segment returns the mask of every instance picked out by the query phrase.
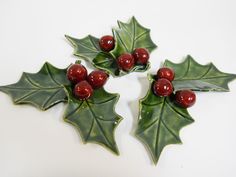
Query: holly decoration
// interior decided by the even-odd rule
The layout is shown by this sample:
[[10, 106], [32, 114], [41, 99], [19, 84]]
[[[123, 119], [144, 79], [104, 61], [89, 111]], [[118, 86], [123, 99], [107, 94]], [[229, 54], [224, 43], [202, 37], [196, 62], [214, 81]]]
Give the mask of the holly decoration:
[[[150, 68], [150, 53], [157, 47], [152, 40], [150, 36], [150, 30], [140, 25], [133, 16], [128, 23], [118, 22], [118, 27], [112, 30], [113, 36], [107, 35], [101, 37], [100, 39], [89, 35], [81, 39], [77, 39], [69, 36], [65, 36], [73, 45], [75, 49], [74, 54], [79, 57], [84, 59], [90, 63], [98, 69], [89, 73], [79, 60], [64, 69], [59, 69], [47, 62], [42, 67], [38, 73], [23, 73], [20, 79], [17, 83], [0, 87], [0, 91], [7, 93], [12, 99], [15, 104], [30, 104], [42, 110], [46, 110], [55, 105], [61, 102], [68, 103], [64, 115], [64, 120], [76, 127], [79, 131], [84, 143], [91, 142], [99, 144], [107, 148], [116, 154], [120, 154], [114, 136], [115, 129], [123, 118], [115, 112], [115, 106], [119, 98], [118, 94], [110, 93], [105, 90], [104, 86], [108, 79], [110, 74], [114, 76], [122, 76], [134, 72], [143, 72]], [[183, 62], [178, 64], [166, 60], [162, 68], [157, 71], [156, 75], [148, 75], [150, 86], [147, 94], [139, 103], [140, 107], [138, 125], [136, 132], [136, 136], [147, 146], [154, 162], [157, 163], [164, 147], [170, 144], [177, 144], [181, 143], [179, 132], [181, 128], [194, 122], [187, 109], [195, 104], [196, 100], [196, 96], [195, 91], [229, 91], [228, 83], [236, 78], [236, 75], [222, 72], [217, 69], [212, 63], [206, 65], [202, 65], [196, 62], [191, 56], [187, 56]]]
[[[187, 56], [185, 60], [182, 63], [176, 64], [166, 59], [162, 69], [158, 70], [157, 75], [147, 75], [150, 82], [150, 87], [147, 94], [139, 103], [140, 107], [138, 123], [138, 126], [136, 130], [136, 136], [147, 146], [155, 165], [158, 161], [161, 153], [165, 146], [172, 144], [178, 144], [182, 143], [179, 134], [180, 129], [187, 125], [191, 124], [194, 120], [186, 109], [195, 103], [196, 97], [194, 91], [229, 91], [228, 84], [231, 81], [236, 78], [235, 74], [224, 73], [220, 71], [211, 63], [207, 65], [202, 65], [196, 62], [191, 56]], [[173, 90], [169, 91], [170, 83], [171, 82], [173, 86]], [[157, 87], [156, 84], [161, 81], [161, 86]], [[172, 76], [174, 76], [174, 81], [172, 77]]]
[[192, 57], [188, 55], [184, 61], [182, 63], [176, 64], [168, 60], [165, 61], [164, 66], [167, 67], [172, 68], [175, 72], [175, 78], [173, 82], [174, 87], [176, 92], [177, 90], [190, 89], [196, 91], [229, 91], [228, 85], [228, 81], [229, 82], [235, 79], [236, 75], [234, 74], [225, 73], [220, 71], [215, 67], [213, 63], [210, 63], [206, 65], [202, 65], [196, 62]]
[[119, 115], [114, 112], [114, 107], [119, 98], [119, 95], [107, 92], [103, 87], [108, 77], [108, 75], [102, 71], [91, 72], [89, 75], [91, 79], [87, 79], [87, 69], [78, 61], [65, 69], [59, 69], [46, 62], [43, 66], [40, 71], [34, 74], [28, 73], [24, 73], [17, 83], [5, 86], [0, 86], [0, 91], [7, 93], [11, 96], [15, 104], [30, 104], [42, 110], [46, 110], [58, 103], [63, 102], [69, 103], [65, 111], [64, 120], [78, 128], [84, 142], [93, 142], [104, 146], [116, 154], [120, 154], [119, 153], [114, 137], [114, 130], [122, 119]]
[[105, 91], [103, 87], [99, 89], [95, 89], [91, 97], [87, 99], [82, 100], [74, 98], [73, 92], [70, 86], [66, 86], [65, 89], [68, 99], [68, 105], [65, 112], [64, 116], [64, 120], [70, 123], [76, 127], [79, 131], [81, 135], [82, 139], [84, 143], [89, 142], [93, 142], [97, 143], [106, 147], [113, 152], [118, 155], [119, 153], [114, 137], [114, 131], [122, 119], [114, 110], [114, 107], [117, 102], [119, 98], [119, 94], [112, 94]]
[[66, 76], [67, 69], [59, 69], [50, 64], [51, 63], [46, 62], [40, 70], [40, 71], [34, 74], [30, 73], [23, 73], [20, 79], [17, 83], [5, 86], [0, 86], [0, 91], [4, 92], [8, 94], [12, 97], [14, 104], [30, 104], [42, 110], [46, 110], [58, 103], [67, 101], [67, 96], [64, 90], [64, 85], [68, 85], [69, 82]]
[[[100, 39], [90, 35], [86, 36], [85, 38], [79, 39], [66, 35], [66, 38], [71, 42], [75, 49], [73, 54], [88, 61], [95, 67], [99, 69], [104, 70], [108, 72], [114, 76], [122, 76], [127, 74], [131, 72], [143, 72], [150, 68], [149, 55], [153, 50], [157, 47], [152, 40], [150, 36], [150, 30], [140, 25], [136, 19], [133, 16], [128, 23], [124, 23], [118, 20], [118, 28], [114, 28], [112, 31], [113, 33], [113, 37], [108, 35], [101, 37]], [[129, 63], [128, 67], [123, 64], [122, 67], [119, 63], [118, 58], [125, 54], [129, 54], [133, 56], [132, 59], [129, 58], [124, 61], [124, 63]]]

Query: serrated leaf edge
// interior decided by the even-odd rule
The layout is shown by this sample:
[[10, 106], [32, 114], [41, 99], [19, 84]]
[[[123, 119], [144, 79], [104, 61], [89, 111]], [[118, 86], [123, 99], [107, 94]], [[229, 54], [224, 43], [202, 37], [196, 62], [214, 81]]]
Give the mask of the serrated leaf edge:
[[[46, 107], [40, 106], [34, 103], [35, 102], [28, 101], [24, 101], [24, 103], [16, 103], [20, 100], [17, 100], [17, 101], [12, 98], [14, 97], [9, 96], [12, 101], [14, 105], [19, 106], [17, 105], [28, 104], [33, 105], [33, 106], [42, 111], [45, 111], [49, 109], [55, 105], [62, 102], [67, 102], [67, 98], [66, 98], [63, 100], [59, 100]], [[36, 74], [40, 72], [44, 66], [47, 66], [48, 68], [48, 65], [52, 66], [52, 67], [60, 70], [60, 68], [57, 68], [48, 62], [45, 62], [41, 68], [40, 68], [38, 72], [34, 73], [24, 72], [22, 72], [22, 74], [20, 78], [21, 79], [25, 74], [27, 78], [28, 76], [26, 75], [31, 74]], [[4, 85], [6, 86], [0, 86], [0, 91], [6, 93], [8, 96], [9, 94], [9, 92], [3, 89], [9, 85]], [[57, 85], [58, 83], [58, 90], [59, 88], [63, 89], [64, 87], [64, 85], [59, 83], [51, 77], [51, 74], [50, 76], [54, 81]], [[31, 91], [30, 95], [26, 95], [29, 96], [35, 92], [36, 90], [32, 92]], [[54, 93], [54, 95], [50, 97], [50, 99], [55, 95]], [[61, 70], [63, 70], [62, 68]], [[56, 86], [55, 88], [57, 88]]]
[[[114, 151], [110, 148], [104, 144], [101, 143], [96, 141], [92, 141], [92, 140], [87, 141], [80, 135], [82, 134], [81, 131], [80, 127], [76, 124], [74, 122], [70, 121], [66, 118], [66, 117], [65, 113], [63, 116], [63, 120], [68, 123], [69, 123], [75, 127], [79, 132], [79, 134], [83, 143], [83, 144], [92, 143], [97, 144], [103, 147], [111, 152], [116, 155], [119, 156], [120, 154], [117, 144], [118, 143], [115, 143], [115, 147], [116, 151]], [[115, 115], [116, 113], [117, 119], [117, 124], [116, 124], [112, 133], [112, 136], [115, 141], [115, 131], [118, 126], [123, 119], [124, 118], [120, 116], [115, 110], [116, 105], [120, 97], [121, 96], [117, 93], [111, 93], [109, 94], [113, 94], [117, 97], [114, 99], [116, 99], [115, 103], [113, 107], [113, 111]], [[69, 95], [69, 93], [65, 86], [64, 89], [67, 95]], [[69, 101], [70, 101], [72, 100], [68, 100], [68, 103], [67, 108], [69, 105]], [[64, 109], [67, 110], [67, 109], [68, 108]]]
[[[167, 59], [165, 61], [163, 64], [163, 66], [167, 66], [166, 65], [168, 62], [174, 65], [179, 65], [184, 64], [187, 60], [190, 64], [191, 61], [195, 63], [200, 66], [209, 66], [209, 70], [211, 67], [215, 67], [215, 69], [219, 72], [223, 74], [225, 74], [230, 75], [226, 77], [231, 77], [231, 79], [228, 83], [236, 79], [236, 74], [233, 74], [220, 71], [212, 62], [208, 62], [210, 63], [204, 65], [199, 63], [195, 60], [194, 59], [191, 55], [187, 55], [182, 62], [179, 63], [173, 62]], [[199, 90], [193, 90], [195, 91], [208, 92], [212, 91], [221, 92], [229, 92], [230, 90], [228, 84], [226, 84], [226, 89], [221, 87], [219, 89]], [[201, 76], [201, 77], [205, 75], [208, 71]], [[178, 80], [173, 80], [176, 81], [180, 81]]]
[[[139, 101], [139, 108], [138, 123], [139, 121], [141, 116], [142, 106], [143, 108], [142, 103], [148, 96], [150, 90], [151, 92], [152, 90], [152, 83], [154, 80], [154, 75], [153, 75], [149, 73], [147, 75], [149, 82], [149, 86], [147, 94], [142, 98]], [[136, 128], [135, 134], [134, 134], [137, 139], [143, 144], [145, 148], [148, 152], [148, 154], [151, 158], [156, 166], [159, 160], [160, 156], [157, 159], [155, 156], [152, 152], [152, 150], [150, 149], [148, 144], [139, 137], [139, 131], [138, 133]], [[169, 144], [165, 145], [163, 149], [161, 150], [164, 150], [167, 146], [174, 145], [181, 145], [182, 143], [180, 136], [179, 137], [180, 142], [179, 143]], [[181, 130], [188, 125], [184, 125], [186, 126], [181, 127], [179, 131], [179, 135], [181, 131]], [[190, 114], [189, 113], [192, 122], [190, 123], [194, 123], [194, 120]], [[160, 154], [161, 156], [161, 153]]]

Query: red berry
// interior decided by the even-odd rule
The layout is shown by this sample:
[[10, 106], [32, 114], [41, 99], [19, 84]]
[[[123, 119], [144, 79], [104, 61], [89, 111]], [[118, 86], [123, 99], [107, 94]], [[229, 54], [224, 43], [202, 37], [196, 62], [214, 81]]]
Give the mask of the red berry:
[[115, 41], [113, 37], [113, 36], [106, 35], [106, 36], [101, 37], [99, 42], [100, 48], [104, 51], [108, 52], [112, 50], [113, 49], [115, 45]]
[[97, 71], [93, 71], [88, 75], [87, 79], [91, 86], [95, 89], [96, 89], [101, 87], [106, 83], [108, 76], [104, 71], [98, 70]]
[[175, 73], [174, 75], [174, 70], [170, 68], [164, 67], [162, 68], [160, 68], [157, 73], [157, 78], [164, 78], [170, 81], [173, 81], [174, 79]]
[[118, 64], [119, 68], [125, 71], [128, 71], [133, 68], [134, 64], [134, 59], [132, 55], [127, 53], [125, 53], [118, 57]]
[[147, 64], [147, 63], [149, 59], [149, 55], [148, 51], [144, 48], [136, 48], [133, 53], [133, 57], [134, 57], [136, 63], [139, 64]]
[[175, 95], [175, 100], [178, 105], [184, 108], [186, 108], [190, 107], [194, 104], [196, 100], [196, 96], [194, 92], [190, 90], [180, 90], [182, 91], [177, 91]]
[[83, 81], [79, 82], [79, 83], [75, 85], [74, 90], [74, 95], [77, 96], [75, 97], [80, 99], [82, 100], [87, 99], [91, 97], [93, 93], [93, 89], [91, 85], [86, 81]]
[[162, 78], [154, 82], [153, 86], [153, 90], [156, 95], [159, 96], [167, 96], [171, 95], [173, 91], [173, 87], [171, 82], [169, 80]]
[[74, 64], [70, 66], [67, 71], [67, 76], [68, 80], [69, 80], [73, 83], [75, 84], [81, 81], [86, 79], [87, 75], [87, 71], [85, 67], [83, 65], [79, 64]]

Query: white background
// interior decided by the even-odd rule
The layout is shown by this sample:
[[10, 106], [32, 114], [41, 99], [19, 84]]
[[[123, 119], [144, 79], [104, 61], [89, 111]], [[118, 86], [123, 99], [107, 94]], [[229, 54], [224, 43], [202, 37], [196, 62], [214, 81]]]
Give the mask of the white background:
[[[145, 148], [133, 135], [138, 113], [138, 100], [144, 96], [147, 90], [146, 73], [134, 73], [121, 78], [110, 78], [105, 87], [108, 91], [120, 93], [121, 97], [115, 110], [124, 117], [116, 132], [116, 138], [121, 155], [115, 156], [104, 148], [94, 144], [83, 144], [76, 130], [70, 125], [62, 121], [62, 116], [66, 105], [60, 104], [45, 112], [40, 111], [33, 107], [27, 105], [21, 106], [14, 106], [7, 95], [0, 92], [0, 177], [7, 177], [159, 177], [235, 177], [236, 151], [236, 111], [235, 107], [236, 91], [236, 81], [229, 84], [232, 92], [226, 93], [197, 93], [197, 103], [189, 111], [195, 120], [195, 123], [181, 130], [183, 145], [171, 145], [165, 148], [157, 166], [153, 165]], [[0, 0], [0, 86], [18, 81], [22, 72], [37, 72], [46, 60], [58, 67], [64, 68], [77, 59], [72, 55], [73, 49], [64, 37], [64, 33], [76, 37], [81, 38], [90, 33], [98, 37], [107, 34], [111, 34], [111, 28], [116, 26], [116, 20], [127, 21], [133, 14], [141, 24], [151, 29], [151, 36], [159, 47], [151, 56], [152, 67], [150, 71], [154, 73], [165, 59], [169, 59], [175, 62], [180, 62], [186, 54], [191, 54], [198, 62], [205, 64], [211, 61], [220, 69], [226, 72], [236, 73], [236, 1], [232, 0], [147, 0], [143, 1], [131, 0], [120, 1], [104, 0], [93, 1], [85, 0], [37, 0]]]

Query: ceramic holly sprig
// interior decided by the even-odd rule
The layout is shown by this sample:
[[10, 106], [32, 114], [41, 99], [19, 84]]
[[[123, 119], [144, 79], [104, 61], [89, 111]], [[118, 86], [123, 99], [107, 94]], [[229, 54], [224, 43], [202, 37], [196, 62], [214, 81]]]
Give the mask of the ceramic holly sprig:
[[202, 65], [196, 62], [191, 56], [187, 56], [185, 60], [182, 63], [176, 64], [168, 60], [165, 61], [163, 67], [158, 71], [156, 75], [147, 75], [150, 82], [150, 87], [146, 96], [139, 101], [140, 108], [138, 124], [136, 135], [148, 148], [154, 162], [156, 164], [164, 147], [170, 144], [179, 144], [181, 141], [179, 134], [180, 129], [185, 126], [195, 121], [192, 118], [186, 109], [195, 103], [196, 97], [194, 91], [220, 91], [222, 92], [229, 91], [228, 84], [231, 81], [236, 78], [236, 74], [230, 74], [219, 71], [212, 63], [206, 65]]
[[114, 130], [122, 119], [119, 115], [114, 112], [114, 107], [119, 98], [119, 95], [107, 92], [103, 87], [109, 76], [103, 71], [96, 70], [87, 75], [87, 69], [77, 61], [76, 63], [65, 69], [59, 69], [46, 62], [38, 73], [33, 74], [24, 72], [20, 79], [17, 83], [5, 86], [0, 86], [0, 91], [7, 93], [11, 96], [15, 104], [30, 104], [42, 110], [46, 110], [58, 103], [63, 102], [68, 103], [64, 116], [64, 120], [75, 126], [79, 131], [82, 138], [83, 142], [94, 142], [103, 145], [116, 154], [120, 154], [119, 153], [114, 137]]
[[66, 35], [66, 38], [71, 42], [75, 49], [73, 54], [88, 61], [95, 67], [100, 69], [105, 70], [114, 76], [121, 76], [127, 74], [131, 72], [143, 72], [150, 68], [149, 55], [157, 46], [155, 45], [150, 36], [150, 30], [140, 25], [134, 17], [132, 17], [129, 23], [124, 23], [118, 20], [118, 25], [119, 27], [112, 30], [114, 36], [104, 36], [99, 39], [93, 36], [89, 35], [81, 39], [77, 39]]
[[[113, 29], [113, 36], [104, 36], [99, 39], [89, 35], [82, 39], [77, 39], [67, 36], [66, 37], [73, 45], [76, 48], [74, 54], [86, 60], [99, 69], [88, 74], [86, 68], [78, 61], [65, 69], [59, 69], [47, 62], [43, 66], [39, 72], [33, 74], [29, 73], [23, 73], [20, 79], [17, 83], [5, 86], [0, 86], [0, 91], [7, 93], [11, 96], [15, 104], [30, 104], [42, 110], [46, 110], [55, 105], [61, 102], [68, 103], [64, 115], [64, 120], [75, 126], [79, 131], [82, 138], [83, 142], [93, 142], [104, 146], [116, 154], [120, 154], [119, 153], [114, 137], [114, 130], [122, 119], [115, 111], [114, 108], [119, 98], [118, 94], [108, 93], [103, 87], [107, 80], [109, 73], [115, 76], [122, 76], [132, 72], [143, 72], [150, 68], [149, 55], [157, 47], [150, 38], [150, 30], [140, 25], [134, 17], [128, 23], [118, 22], [118, 28]], [[229, 91], [228, 83], [236, 78], [236, 74], [230, 74], [221, 72], [211, 63], [207, 65], [198, 64], [191, 56], [187, 56], [183, 63], [176, 64], [166, 60], [162, 68], [158, 70], [157, 75], [147, 75], [150, 82], [150, 87], [146, 96], [140, 100], [140, 107], [138, 125], [136, 132], [136, 136], [148, 147], [155, 163], [157, 163], [163, 148], [168, 145], [182, 143], [179, 134], [180, 129], [194, 121], [186, 109], [195, 104], [196, 96], [194, 91]]]

